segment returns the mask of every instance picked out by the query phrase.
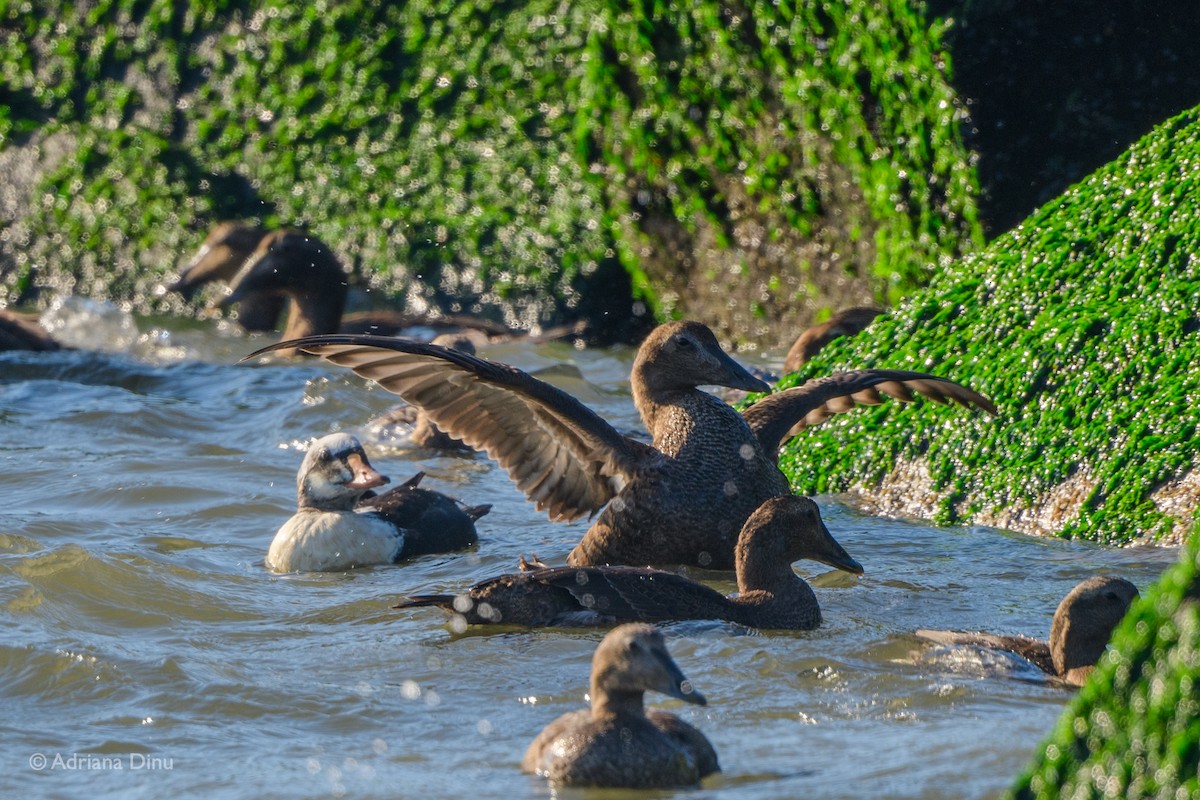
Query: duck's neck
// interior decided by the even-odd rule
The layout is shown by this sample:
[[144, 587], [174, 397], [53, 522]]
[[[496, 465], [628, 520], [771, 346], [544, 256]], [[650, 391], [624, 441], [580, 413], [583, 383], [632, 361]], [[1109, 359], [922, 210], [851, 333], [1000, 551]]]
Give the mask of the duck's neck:
[[302, 289], [288, 293], [291, 303], [287, 326], [282, 336], [285, 340], [320, 334], [336, 333], [339, 329], [344, 311], [347, 291], [345, 284], [339, 281], [318, 290]]
[[775, 558], [769, 554], [759, 554], [757, 558], [741, 559], [739, 551], [735, 557], [735, 565], [739, 594], [754, 591], [768, 591], [777, 595], [792, 594], [797, 590], [797, 585], [803, 585], [806, 589], [808, 585], [792, 571], [790, 564], [781, 557]]
[[611, 690], [602, 688], [593, 680], [590, 692], [592, 713], [594, 719], [601, 719], [627, 715], [644, 716], [644, 691]]
[[820, 612], [817, 598], [808, 583], [794, 573], [791, 566], [792, 558], [765, 542], [755, 542], [753, 536], [742, 536], [734, 553], [739, 595], [733, 602], [742, 609], [744, 624], [755, 626], [764, 625], [793, 628], [811, 628], [820, 624]]
[[342, 493], [319, 498], [315, 497], [309, 486], [303, 484], [297, 489], [298, 511], [321, 512], [347, 512], [352, 511], [361, 498], [363, 492], [353, 493]]
[[652, 433], [655, 429], [655, 422], [659, 417], [664, 407], [678, 402], [683, 393], [679, 391], [667, 391], [655, 386], [651, 374], [652, 370], [647, 368], [646, 364], [635, 362], [631, 375], [631, 391], [635, 405], [647, 430]]
[[1070, 680], [1069, 676], [1073, 673], [1077, 673], [1080, 682], [1104, 653], [1110, 634], [1108, 629], [1103, 626], [1094, 624], [1092, 620], [1087, 618], [1072, 619], [1068, 613], [1055, 614], [1050, 635], [1051, 657], [1056, 672], [1059, 676]]
[[779, 534], [768, 525], [757, 524], [758, 517], [754, 517], [748, 524], [748, 528], [740, 533], [735, 548], [734, 557], [739, 593], [754, 591], [768, 591], [779, 594], [793, 591], [796, 583], [805, 583], [792, 571], [791, 564], [795, 559], [782, 545]]

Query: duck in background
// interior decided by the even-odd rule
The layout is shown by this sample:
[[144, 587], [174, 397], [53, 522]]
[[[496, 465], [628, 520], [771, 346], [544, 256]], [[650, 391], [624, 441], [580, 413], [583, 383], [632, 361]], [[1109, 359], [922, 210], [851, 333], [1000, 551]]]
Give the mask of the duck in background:
[[425, 554], [461, 550], [477, 543], [474, 522], [490, 510], [490, 505], [466, 507], [440, 493], [418, 488], [423, 473], [379, 496], [370, 491], [389, 481], [372, 467], [357, 438], [341, 432], [319, 438], [310, 445], [297, 476], [298, 511], [277, 531], [266, 558], [266, 566], [274, 572], [331, 571], [369, 565], [388, 564]]
[[1139, 594], [1135, 586], [1127, 580], [1117, 577], [1103, 576], [1091, 578], [1080, 583], [1070, 591], [1055, 610], [1048, 642], [1024, 636], [1000, 635], [974, 632], [921, 630], [915, 631], [918, 637], [943, 645], [966, 645], [1011, 652], [1031, 662], [1045, 673], [1073, 686], [1082, 686], [1105, 650], [1113, 632]]
[[796, 339], [786, 356], [783, 368], [785, 374], [795, 372], [834, 339], [844, 336], [853, 336], [865, 329], [877, 317], [885, 312], [881, 309], [870, 307], [852, 307], [838, 312], [825, 322], [808, 328]]
[[[229, 285], [267, 233], [266, 228], [235, 221], [223, 221], [213, 227], [191, 259], [185, 264], [176, 280], [167, 286], [165, 290], [178, 292], [185, 301], [190, 301], [198, 290], [208, 283], [219, 281]], [[238, 306], [237, 323], [248, 332], [263, 332], [276, 330], [285, 308], [286, 298], [279, 294], [263, 293], [244, 297]]]
[[0, 309], [0, 352], [13, 351], [31, 351], [42, 352], [62, 350], [62, 345], [48, 333], [37, 320], [36, 315], [12, 311], [7, 309]]
[[892, 370], [867, 370], [842, 373], [770, 395], [741, 412], [698, 388], [712, 384], [768, 393], [770, 386], [752, 376], [722, 350], [710, 329], [698, 322], [674, 322], [656, 327], [639, 348], [630, 377], [634, 402], [652, 439], [651, 446], [622, 434], [571, 395], [520, 370], [432, 344], [383, 337], [331, 335], [282, 342], [251, 354], [248, 359], [276, 350], [301, 349], [351, 369], [424, 410], [443, 431], [488, 454], [505, 468], [523, 493], [557, 522], [600, 513], [567, 560], [571, 566], [692, 564], [711, 569], [733, 570], [736, 539], [748, 517], [769, 498], [790, 493], [789, 481], [776, 464], [777, 450], [793, 429], [811, 425], [858, 405], [882, 402], [884, 394], [908, 402], [918, 393], [942, 403], [954, 402], [997, 413], [989, 399], [955, 382], [922, 373]]
[[415, 596], [395, 608], [437, 606], [460, 616], [468, 624], [497, 624], [531, 626], [564, 625], [606, 625], [624, 621], [647, 622], [700, 619], [724, 620], [760, 629], [811, 630], [822, 624], [819, 603], [810, 586], [792, 571], [792, 563], [805, 558], [859, 575], [864, 569], [833, 538], [821, 520], [817, 505], [809, 498], [786, 495], [770, 499], [749, 517], [739, 536], [735, 560], [738, 594], [729, 598], [703, 584], [673, 572], [638, 567], [606, 566], [542, 568], [480, 581], [462, 594]]
[[667, 650], [661, 633], [648, 624], [625, 624], [608, 633], [597, 648], [592, 661], [589, 696], [591, 709], [566, 713], [549, 724], [530, 745], [522, 759], [522, 770], [548, 778], [552, 785], [627, 788], [666, 788], [696, 785], [704, 777], [720, 770], [716, 752], [702, 732], [669, 712], [644, 709], [644, 693], [650, 689], [695, 705], [706, 705], [706, 699], [693, 688]]
[[[297, 230], [282, 229], [266, 234], [231, 282], [229, 294], [219, 301], [218, 306], [224, 308], [261, 296], [285, 297], [288, 305], [288, 317], [282, 338], [287, 339], [327, 333], [398, 335], [417, 329], [429, 329], [456, 334], [477, 346], [526, 334], [488, 320], [467, 315], [443, 315], [435, 317], [383, 309], [345, 313], [350, 278], [333, 250], [320, 239]], [[539, 338], [546, 339], [578, 335], [580, 326], [564, 326], [542, 334]]]

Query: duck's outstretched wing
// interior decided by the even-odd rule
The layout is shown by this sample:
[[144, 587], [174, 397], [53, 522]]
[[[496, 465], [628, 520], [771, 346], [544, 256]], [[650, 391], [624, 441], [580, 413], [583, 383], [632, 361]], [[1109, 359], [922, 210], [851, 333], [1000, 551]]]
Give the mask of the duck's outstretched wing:
[[282, 342], [253, 352], [247, 359], [278, 349], [298, 348], [348, 368], [422, 409], [439, 428], [473, 448], [487, 452], [507, 471], [519, 489], [553, 520], [572, 520], [598, 511], [632, 477], [643, 460], [655, 454], [652, 448], [627, 438], [569, 394], [518, 369], [433, 344], [377, 336], [332, 334]]
[[801, 429], [819, 424], [834, 414], [850, 411], [857, 405], [874, 405], [883, 402], [885, 395], [904, 402], [912, 401], [917, 394], [942, 404], [957, 403], [965, 407], [978, 407], [994, 415], [999, 412], [988, 398], [953, 381], [924, 373], [898, 370], [859, 370], [839, 373], [767, 396], [743, 411], [743, 416], [758, 438], [763, 451], [773, 456], [782, 444]]

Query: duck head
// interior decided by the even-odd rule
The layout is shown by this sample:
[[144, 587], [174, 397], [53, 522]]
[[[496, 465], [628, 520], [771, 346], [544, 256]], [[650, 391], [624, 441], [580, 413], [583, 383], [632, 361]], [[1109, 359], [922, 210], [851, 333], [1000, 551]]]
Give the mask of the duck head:
[[[340, 318], [347, 288], [347, 276], [336, 256], [321, 240], [296, 230], [283, 229], [267, 233], [261, 240], [231, 281], [230, 293], [218, 303], [223, 308], [254, 294], [280, 294], [295, 298], [320, 297], [327, 303], [337, 303]], [[323, 332], [334, 332], [335, 328]]]
[[634, 391], [644, 390], [652, 398], [664, 393], [694, 389], [699, 386], [714, 385], [755, 392], [770, 391], [770, 386], [750, 373], [723, 351], [711, 330], [700, 322], [683, 321], [664, 324], [654, 329], [639, 348], [633, 367]]
[[386, 484], [390, 480], [372, 467], [359, 441], [349, 434], [335, 433], [318, 439], [311, 444], [297, 475], [298, 507], [322, 510], [352, 510], [355, 504], [367, 490]]
[[190, 301], [198, 289], [207, 283], [219, 280], [227, 282], [233, 278], [267, 233], [264, 229], [238, 222], [227, 221], [219, 223], [210, 232], [194, 255], [182, 269], [178, 278], [166, 288], [180, 293], [184, 299]]
[[624, 705], [635, 706], [640, 710], [645, 690], [654, 690], [692, 704], [707, 705], [704, 696], [695, 690], [667, 651], [663, 635], [654, 627], [648, 624], [634, 623], [619, 626], [608, 633], [597, 648], [592, 662], [591, 695], [593, 708], [599, 711]]
[[870, 325], [875, 318], [884, 313], [882, 309], [871, 307], [852, 307], [839, 312], [826, 322], [808, 328], [796, 339], [786, 355], [783, 369], [785, 373], [795, 372], [827, 345], [836, 338], [855, 335]]
[[790, 564], [801, 559], [814, 560], [853, 574], [863, 574], [863, 568], [832, 536], [824, 524], [816, 503], [806, 496], [782, 495], [765, 501], [747, 520], [736, 544], [735, 555], [740, 591], [746, 592], [752, 587], [764, 588], [772, 583], [771, 577], [793, 578]]
[[1051, 655], [1056, 672], [1069, 682], [1081, 685], [1104, 651], [1115, 628], [1139, 594], [1135, 586], [1127, 580], [1112, 576], [1102, 576], [1086, 580], [1079, 584], [1065, 597], [1056, 610], [1052, 624], [1050, 638]]

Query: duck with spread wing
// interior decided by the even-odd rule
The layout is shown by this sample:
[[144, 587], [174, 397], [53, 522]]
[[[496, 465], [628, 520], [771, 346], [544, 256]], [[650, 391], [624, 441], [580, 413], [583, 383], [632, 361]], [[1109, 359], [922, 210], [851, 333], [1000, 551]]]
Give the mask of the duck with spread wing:
[[653, 442], [648, 444], [624, 435], [572, 396], [516, 368], [432, 344], [366, 335], [322, 335], [281, 342], [246, 356], [252, 358], [274, 350], [297, 348], [348, 368], [423, 409], [440, 429], [498, 461], [525, 495], [557, 522], [598, 515], [567, 559], [572, 566], [612, 564], [688, 564], [723, 570], [733, 570], [736, 541], [745, 522], [767, 499], [791, 493], [788, 481], [776, 464], [778, 449], [793, 431], [862, 404], [879, 404], [885, 395], [907, 402], [918, 394], [942, 403], [954, 402], [997, 413], [988, 398], [953, 381], [918, 372], [873, 369], [840, 373], [766, 396], [741, 412], [698, 387], [714, 385], [766, 393], [771, 389], [724, 353], [711, 330], [699, 322], [681, 320], [657, 326], [638, 349], [631, 375], [633, 399]]

